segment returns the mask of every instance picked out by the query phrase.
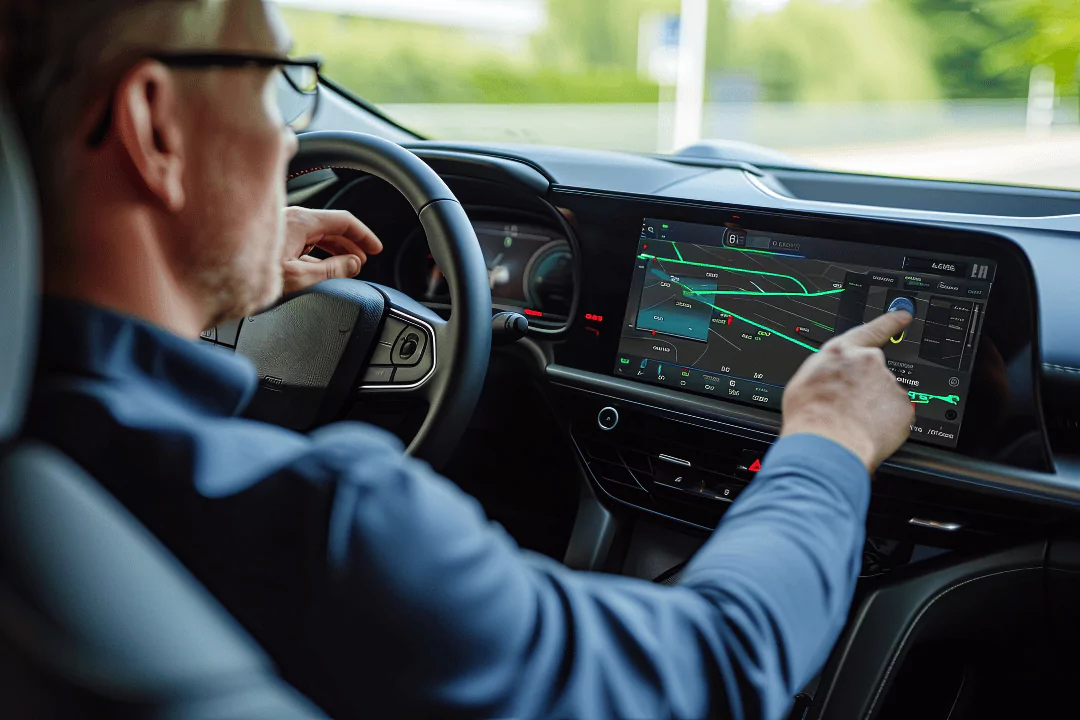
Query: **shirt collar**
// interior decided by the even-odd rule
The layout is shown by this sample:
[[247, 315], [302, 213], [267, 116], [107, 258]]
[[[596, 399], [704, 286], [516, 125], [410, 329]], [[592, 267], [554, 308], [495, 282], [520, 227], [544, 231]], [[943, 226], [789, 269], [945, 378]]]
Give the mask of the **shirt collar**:
[[146, 321], [71, 299], [48, 297], [44, 299], [38, 366], [39, 375], [60, 374], [106, 378], [124, 382], [146, 382], [172, 392], [204, 411], [216, 414], [233, 415], [242, 412], [253, 396], [257, 383], [257, 371], [248, 359], [204, 342], [184, 339]]

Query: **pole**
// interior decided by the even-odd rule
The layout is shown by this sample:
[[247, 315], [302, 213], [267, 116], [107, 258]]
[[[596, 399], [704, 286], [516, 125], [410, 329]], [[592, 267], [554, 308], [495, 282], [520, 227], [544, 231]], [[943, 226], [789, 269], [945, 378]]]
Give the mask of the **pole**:
[[682, 0], [681, 6], [674, 128], [673, 145], [676, 150], [698, 142], [701, 138], [703, 120], [708, 10], [708, 0]]
[[1031, 69], [1027, 113], [1027, 132], [1032, 133], [1048, 133], [1053, 125], [1055, 110], [1056, 84], [1054, 68], [1047, 66], [1037, 66]]

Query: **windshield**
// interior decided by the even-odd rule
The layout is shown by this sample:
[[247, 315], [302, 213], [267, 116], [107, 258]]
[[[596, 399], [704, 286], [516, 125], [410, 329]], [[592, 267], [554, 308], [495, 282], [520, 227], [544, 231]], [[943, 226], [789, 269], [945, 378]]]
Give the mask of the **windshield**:
[[297, 53], [322, 55], [326, 75], [374, 104], [399, 123], [433, 139], [543, 144], [644, 153], [669, 153], [695, 146], [694, 154], [709, 153], [709, 146], [734, 142], [763, 146], [819, 168], [900, 176], [1080, 188], [1080, 101], [1077, 96], [1080, 8], [1075, 0], [283, 0], [280, 4], [295, 38]]

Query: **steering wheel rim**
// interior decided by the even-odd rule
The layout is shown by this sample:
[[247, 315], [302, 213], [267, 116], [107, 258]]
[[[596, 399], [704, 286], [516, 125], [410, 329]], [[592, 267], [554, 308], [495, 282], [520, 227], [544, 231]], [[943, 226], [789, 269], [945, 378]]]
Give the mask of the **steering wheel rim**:
[[[448, 282], [452, 306], [449, 320], [437, 326], [434, 339], [438, 361], [423, 393], [430, 405], [427, 416], [407, 451], [438, 468], [447, 461], [472, 415], [486, 376], [491, 344], [491, 300], [486, 264], [468, 216], [444, 181], [424, 162], [402, 146], [375, 136], [353, 132], [321, 131], [300, 135], [298, 151], [290, 165], [290, 177], [326, 167], [356, 170], [381, 178], [398, 190], [409, 202], [425, 231], [433, 257]], [[400, 314], [404, 312], [431, 327], [433, 313], [416, 303], [410, 309], [400, 293], [379, 288], [388, 306]], [[357, 283], [375, 287], [358, 279], [323, 283]]]

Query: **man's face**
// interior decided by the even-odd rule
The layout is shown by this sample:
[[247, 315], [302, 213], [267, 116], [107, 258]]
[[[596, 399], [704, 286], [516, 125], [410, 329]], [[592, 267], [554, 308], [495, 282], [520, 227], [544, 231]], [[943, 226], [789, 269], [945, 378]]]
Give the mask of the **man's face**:
[[[177, 266], [187, 269], [187, 280], [205, 295], [216, 322], [229, 317], [239, 317], [266, 306], [280, 295], [282, 285], [284, 181], [288, 165], [298, 146], [294, 133], [282, 122], [276, 101], [279, 70], [259, 68], [179, 71], [184, 87], [185, 106], [181, 109], [185, 151], [183, 181], [186, 200], [183, 211], [177, 215], [178, 233], [171, 233]], [[260, 27], [236, 29], [248, 36], [240, 41], [241, 51], [284, 54], [287, 40], [260, 17]]]

